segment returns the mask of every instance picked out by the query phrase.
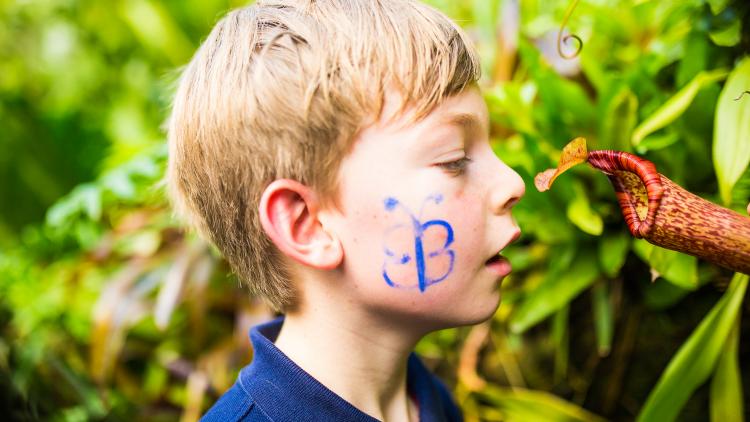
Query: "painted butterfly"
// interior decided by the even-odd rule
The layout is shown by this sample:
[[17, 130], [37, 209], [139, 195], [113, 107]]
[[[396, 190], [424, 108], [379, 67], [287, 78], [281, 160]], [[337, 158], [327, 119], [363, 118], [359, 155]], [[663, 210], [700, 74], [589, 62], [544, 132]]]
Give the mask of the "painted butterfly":
[[[453, 241], [453, 229], [447, 221], [438, 219], [429, 220], [423, 223], [421, 217], [425, 206], [430, 203], [439, 204], [444, 198], [439, 194], [432, 194], [425, 199], [417, 216], [395, 198], [389, 197], [384, 200], [385, 209], [390, 212], [403, 211], [409, 222], [399, 223], [386, 230], [384, 247], [385, 259], [383, 265], [383, 277], [387, 284], [392, 287], [409, 288], [417, 287], [422, 293], [430, 285], [443, 281], [452, 271], [455, 258], [455, 251], [449, 248]], [[426, 246], [424, 240], [426, 236], [432, 237], [444, 235], [445, 239], [442, 246], [429, 250], [425, 250]], [[401, 245], [396, 248], [391, 245]], [[412, 245], [407, 248], [402, 245]], [[413, 243], [406, 241], [413, 239]], [[435, 229], [444, 233], [435, 232]], [[432, 241], [428, 247], [432, 246]]]

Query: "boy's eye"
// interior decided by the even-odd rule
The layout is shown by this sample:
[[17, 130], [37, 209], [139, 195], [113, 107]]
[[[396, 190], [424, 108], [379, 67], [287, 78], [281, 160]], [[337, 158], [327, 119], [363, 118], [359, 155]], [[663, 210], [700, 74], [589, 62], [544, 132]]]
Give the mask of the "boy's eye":
[[452, 174], [457, 175], [463, 174], [466, 169], [467, 165], [471, 162], [470, 158], [465, 156], [457, 160], [438, 164], [437, 165], [446, 171]]

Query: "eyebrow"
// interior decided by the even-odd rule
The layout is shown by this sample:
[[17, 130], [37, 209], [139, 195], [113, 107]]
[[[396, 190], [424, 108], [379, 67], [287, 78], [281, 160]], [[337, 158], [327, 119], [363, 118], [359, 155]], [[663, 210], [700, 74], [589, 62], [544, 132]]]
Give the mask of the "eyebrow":
[[[435, 121], [430, 128], [449, 127], [458, 128], [468, 137], [472, 137], [481, 132], [483, 125], [477, 114], [466, 112], [450, 112], [450, 111], [436, 117]], [[431, 140], [424, 144], [424, 147], [433, 150], [439, 144], [443, 144], [444, 137], [437, 137], [431, 135], [427, 137]], [[462, 146], [466, 141], [462, 136]]]
[[472, 113], [466, 113], [460, 112], [458, 113], [449, 113], [441, 117], [438, 123], [459, 126], [463, 128], [467, 132], [471, 132], [481, 130], [482, 124], [476, 115]]

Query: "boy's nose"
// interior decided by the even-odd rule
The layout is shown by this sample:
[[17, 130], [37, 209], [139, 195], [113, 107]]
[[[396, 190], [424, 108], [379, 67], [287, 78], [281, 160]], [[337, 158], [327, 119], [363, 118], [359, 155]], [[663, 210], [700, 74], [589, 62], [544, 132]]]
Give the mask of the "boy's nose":
[[494, 180], [493, 192], [491, 194], [491, 203], [494, 214], [502, 214], [510, 212], [511, 208], [525, 195], [525, 183], [519, 174], [500, 160], [500, 174]]

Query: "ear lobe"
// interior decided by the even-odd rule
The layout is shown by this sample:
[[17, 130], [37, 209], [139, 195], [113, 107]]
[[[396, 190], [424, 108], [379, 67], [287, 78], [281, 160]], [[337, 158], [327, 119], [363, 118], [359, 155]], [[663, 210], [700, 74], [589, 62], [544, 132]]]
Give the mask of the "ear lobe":
[[328, 270], [338, 267], [343, 258], [343, 250], [340, 242], [337, 238], [326, 231], [318, 217], [319, 202], [314, 192], [308, 187], [298, 182], [287, 179], [279, 179], [271, 183], [263, 192], [259, 206], [259, 212], [261, 224], [265, 232], [282, 253], [307, 266], [319, 269]]

